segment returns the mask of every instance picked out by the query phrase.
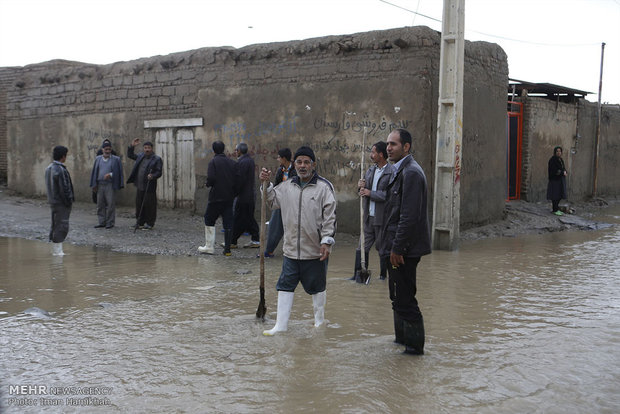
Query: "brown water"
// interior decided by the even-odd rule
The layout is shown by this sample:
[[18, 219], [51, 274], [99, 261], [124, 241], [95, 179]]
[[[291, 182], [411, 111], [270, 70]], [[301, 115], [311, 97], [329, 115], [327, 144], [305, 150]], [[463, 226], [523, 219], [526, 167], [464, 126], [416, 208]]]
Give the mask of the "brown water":
[[[120, 254], [102, 250], [66, 245], [64, 258], [50, 257], [50, 244], [18, 239], [0, 239], [0, 412], [213, 412], [236, 413], [260, 412], [377, 413], [620, 413], [620, 225], [606, 230], [497, 239], [466, 243], [456, 252], [438, 251], [422, 259], [419, 269], [419, 298], [426, 324], [427, 340], [424, 357], [401, 355], [402, 347], [393, 344], [393, 328], [386, 283], [374, 278], [368, 287], [347, 281], [352, 263], [353, 247], [340, 245], [330, 258], [326, 309], [327, 327], [313, 328], [311, 298], [298, 288], [288, 333], [266, 338], [260, 333], [274, 321], [258, 322], [254, 316], [258, 303], [258, 260], [217, 257], [170, 257]], [[275, 283], [281, 263], [278, 258], [266, 260], [268, 317], [275, 318]], [[69, 395], [59, 395], [54, 387], [88, 387], [105, 406], [95, 406], [75, 389], [66, 389]], [[16, 385], [44, 386], [48, 395], [17, 394]], [[65, 405], [58, 407], [18, 407], [17, 403], [41, 403], [41, 398]], [[620, 210], [609, 210], [604, 220], [620, 224]], [[49, 312], [48, 316], [23, 313], [34, 306]], [[82, 401], [86, 407], [67, 407], [67, 397]]]

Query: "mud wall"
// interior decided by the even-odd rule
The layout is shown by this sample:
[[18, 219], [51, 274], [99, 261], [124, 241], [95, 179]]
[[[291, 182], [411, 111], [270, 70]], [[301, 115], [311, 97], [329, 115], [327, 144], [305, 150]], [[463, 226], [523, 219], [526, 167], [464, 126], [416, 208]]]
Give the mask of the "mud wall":
[[[524, 107], [522, 189], [521, 198], [531, 202], [545, 202], [548, 179], [547, 167], [549, 158], [553, 155], [553, 148], [560, 145], [563, 149], [563, 157], [568, 171], [567, 182], [568, 200], [580, 201], [591, 197], [593, 193], [595, 141], [597, 119], [597, 104], [582, 99], [575, 103], [564, 103], [537, 97], [526, 97], [522, 99]], [[604, 105], [602, 108], [597, 187], [597, 195], [616, 195], [620, 193], [620, 182], [616, 178], [620, 173], [620, 165], [617, 161], [617, 155], [620, 148], [620, 107], [616, 105]]]
[[[53, 61], [21, 68], [7, 91], [8, 185], [26, 195], [43, 195], [42, 172], [50, 161], [52, 146], [62, 144], [70, 149], [67, 166], [73, 174], [78, 200], [89, 200], [88, 178], [96, 152], [103, 138], [111, 138], [115, 151], [124, 156], [128, 143], [135, 137], [155, 141], [155, 152], [161, 153], [156, 128], [145, 129], [145, 121], [201, 119], [203, 124], [191, 128], [195, 180], [194, 209], [203, 211], [207, 198], [204, 182], [213, 140], [222, 139], [230, 152], [238, 142], [247, 142], [258, 167], [276, 167], [277, 149], [287, 146], [294, 150], [302, 144], [314, 147], [318, 160], [318, 172], [334, 183], [337, 192], [339, 229], [345, 231], [358, 229], [357, 199], [355, 190], [362, 151], [367, 155], [373, 142], [386, 139], [392, 129], [402, 127], [412, 131], [414, 155], [426, 171], [429, 184], [433, 185], [440, 36], [424, 26], [289, 42], [255, 45], [242, 48], [209, 48], [102, 66], [63, 61]], [[505, 180], [505, 159], [484, 154], [505, 154], [505, 91], [508, 75], [506, 54], [496, 44], [466, 42], [464, 108], [463, 164], [461, 174], [461, 223], [464, 227], [502, 217]], [[133, 187], [121, 191], [120, 203], [131, 204], [134, 196]], [[362, 147], [363, 127], [368, 127], [367, 143]], [[129, 173], [133, 162], [124, 158], [125, 172]]]

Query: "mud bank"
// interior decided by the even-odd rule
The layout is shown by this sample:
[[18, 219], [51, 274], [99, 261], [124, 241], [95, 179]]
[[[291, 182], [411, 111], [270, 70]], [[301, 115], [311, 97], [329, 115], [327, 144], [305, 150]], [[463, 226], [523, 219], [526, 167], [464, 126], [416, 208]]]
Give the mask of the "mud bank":
[[[71, 214], [69, 234], [65, 243], [106, 248], [123, 253], [132, 253], [198, 256], [196, 248], [204, 243], [203, 216], [185, 211], [159, 208], [155, 229], [151, 230], [138, 230], [134, 233], [132, 226], [135, 222], [133, 209], [128, 207], [117, 207], [116, 227], [109, 229], [94, 229], [97, 223], [96, 208], [93, 203], [75, 203]], [[506, 203], [503, 220], [467, 230], [461, 232], [461, 240], [466, 241], [494, 237], [513, 237], [518, 235], [573, 230], [595, 230], [609, 225], [592, 220], [597, 213], [612, 203], [618, 203], [617, 199], [607, 200], [597, 199], [593, 201], [569, 205], [577, 214], [566, 214], [560, 217], [551, 214], [548, 204], [532, 204], [520, 201]], [[0, 237], [16, 237], [47, 242], [50, 222], [50, 210], [45, 199], [28, 199], [0, 186]], [[357, 235], [337, 233], [337, 248], [354, 248], [357, 241]], [[258, 249], [240, 248], [232, 251], [235, 257], [256, 257]], [[220, 223], [217, 224], [217, 245], [216, 254], [221, 254], [220, 243], [224, 241]], [[249, 241], [249, 236], [242, 236], [239, 240], [240, 247]]]

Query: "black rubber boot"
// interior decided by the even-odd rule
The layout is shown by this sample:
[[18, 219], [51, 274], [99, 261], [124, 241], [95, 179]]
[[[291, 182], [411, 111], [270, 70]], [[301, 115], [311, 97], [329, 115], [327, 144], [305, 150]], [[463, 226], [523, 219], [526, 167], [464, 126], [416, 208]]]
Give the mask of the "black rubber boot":
[[404, 353], [414, 355], [424, 355], [423, 347], [424, 348], [425, 337], [423, 320], [422, 318], [417, 321], [403, 321], [404, 332], [405, 348]]
[[404, 328], [403, 324], [404, 320], [398, 315], [396, 311], [393, 311], [395, 338], [394, 343], [398, 344], [405, 345], [404, 334]]
[[380, 280], [385, 280], [387, 275], [387, 263], [389, 259], [388, 257], [383, 257], [385, 258], [380, 258]]
[[226, 256], [231, 256], [231, 252], [230, 245], [231, 247], [232, 230], [228, 229], [225, 229], [224, 236], [224, 250], [223, 254]]
[[354, 267], [354, 273], [352, 277], [347, 280], [355, 280], [358, 276], [359, 271], [361, 268], [361, 254], [360, 250], [356, 250], [355, 260]]
[[[354, 280], [358, 283], [368, 284], [370, 276], [370, 272], [365, 272], [367, 273], [363, 274], [359, 271], [362, 269], [361, 264], [361, 253], [356, 250], [356, 261], [357, 261], [359, 257], [359, 262], [356, 262], [356, 266], [356, 270], [354, 276]], [[368, 266], [369, 252], [365, 252], [365, 269], [368, 270]]]

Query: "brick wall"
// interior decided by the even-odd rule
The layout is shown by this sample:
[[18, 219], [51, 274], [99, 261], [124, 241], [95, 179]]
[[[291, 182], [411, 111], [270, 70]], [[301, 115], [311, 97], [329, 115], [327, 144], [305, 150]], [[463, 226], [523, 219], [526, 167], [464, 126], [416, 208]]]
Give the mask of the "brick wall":
[[[340, 229], [358, 229], [356, 210], [358, 205], [354, 185], [358, 178], [363, 125], [370, 130], [364, 151], [367, 155], [373, 142], [385, 140], [391, 128], [404, 127], [412, 131], [414, 155], [423, 167], [432, 187], [437, 113], [437, 95], [440, 35], [425, 26], [250, 46], [242, 48], [207, 48], [103, 66], [63, 61], [53, 61], [21, 68], [15, 81], [7, 91], [7, 133], [9, 149], [12, 155], [8, 168], [8, 185], [26, 194], [40, 194], [43, 190], [39, 177], [47, 164], [52, 145], [62, 144], [71, 148], [67, 166], [78, 176], [88, 176], [92, 164], [94, 151], [104, 137], [110, 137], [117, 151], [123, 152], [132, 137], [153, 138], [152, 132], [144, 129], [144, 120], [186, 118], [203, 118], [204, 126], [195, 129], [195, 148], [196, 182], [203, 183], [211, 153], [211, 142], [222, 139], [230, 150], [238, 142], [247, 142], [258, 165], [275, 166], [276, 148], [312, 145], [318, 155], [318, 172], [333, 182], [337, 190]], [[466, 42], [461, 220], [466, 226], [502, 217], [505, 170], [502, 157], [485, 158], [480, 154], [505, 152], [505, 90], [508, 75], [506, 55], [496, 44]], [[88, 184], [83, 180], [75, 183], [78, 199], [89, 198]], [[206, 201], [207, 190], [199, 186], [195, 196], [197, 209], [202, 210]], [[121, 203], [131, 203], [133, 189], [122, 191]], [[132, 163], [125, 161], [126, 171]]]

